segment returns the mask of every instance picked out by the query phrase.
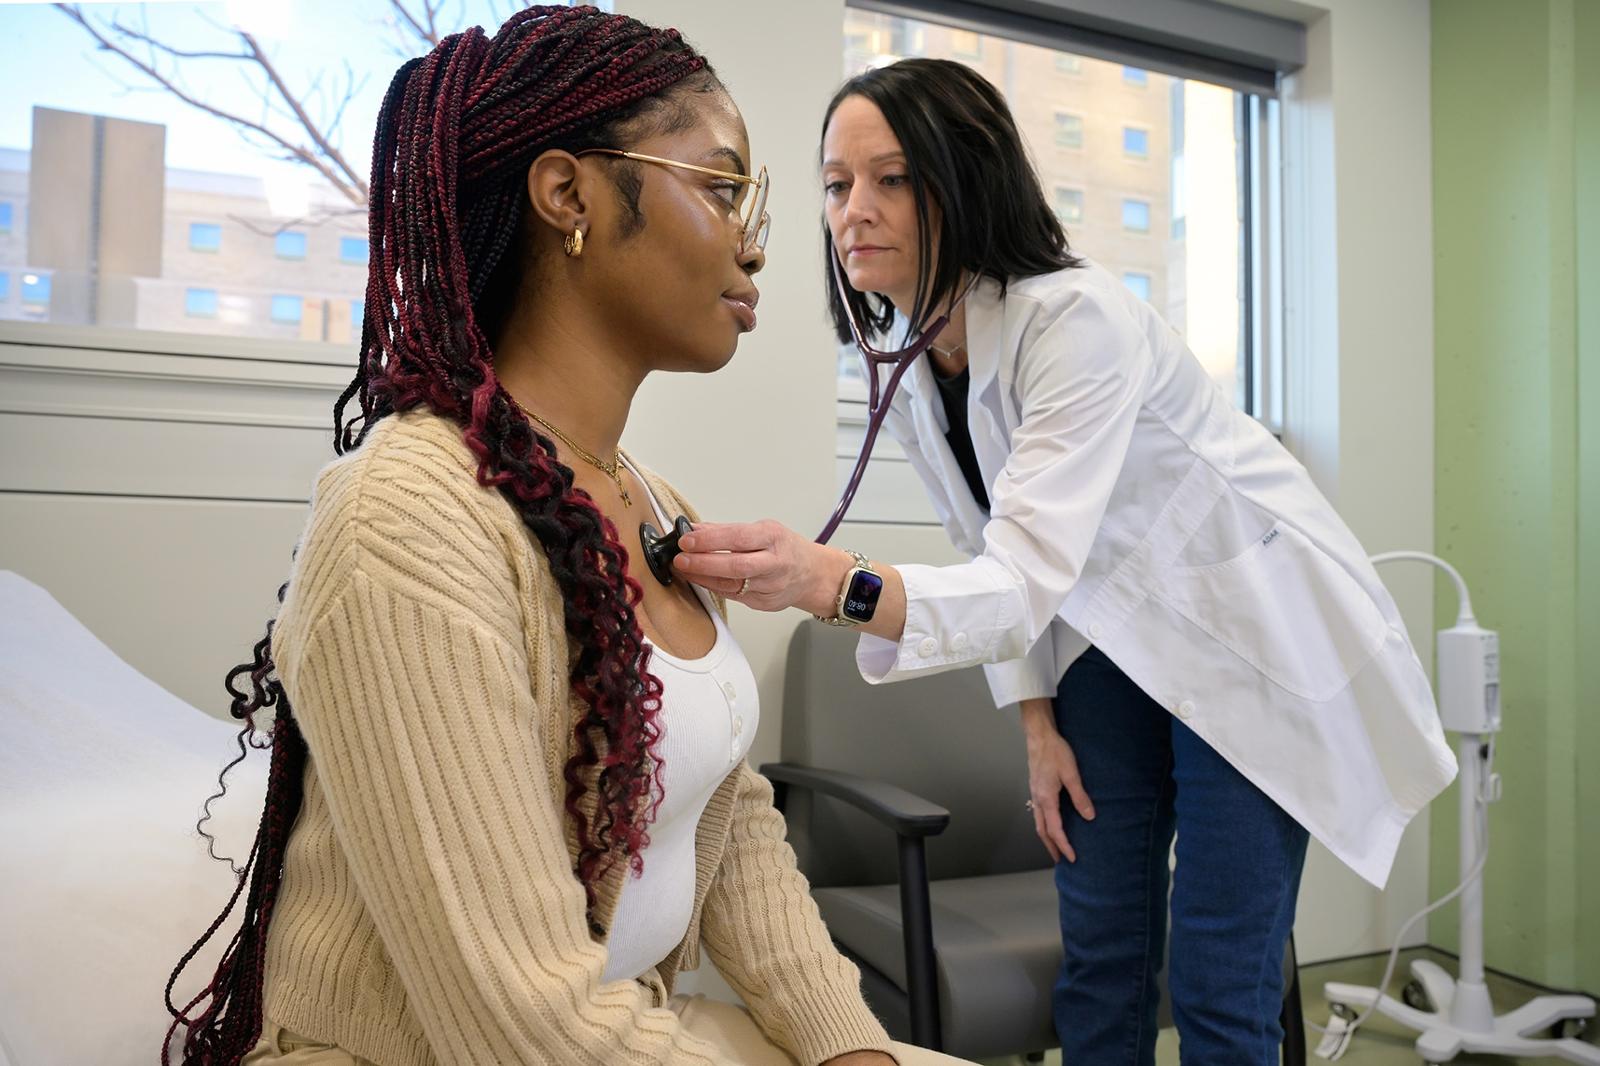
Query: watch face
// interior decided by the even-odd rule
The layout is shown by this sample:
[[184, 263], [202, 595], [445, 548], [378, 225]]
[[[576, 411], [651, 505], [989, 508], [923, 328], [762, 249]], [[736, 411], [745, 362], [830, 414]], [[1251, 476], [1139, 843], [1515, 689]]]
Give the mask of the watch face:
[[857, 570], [852, 577], [841, 611], [842, 616], [858, 622], [866, 622], [871, 620], [883, 588], [883, 579], [875, 573], [864, 570]]

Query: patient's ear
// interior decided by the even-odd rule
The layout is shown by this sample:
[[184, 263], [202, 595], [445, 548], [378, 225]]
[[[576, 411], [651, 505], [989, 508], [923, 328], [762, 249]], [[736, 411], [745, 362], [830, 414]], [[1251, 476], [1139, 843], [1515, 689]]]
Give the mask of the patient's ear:
[[535, 216], [557, 234], [566, 235], [576, 228], [587, 231], [593, 221], [590, 210], [596, 190], [597, 174], [571, 153], [560, 150], [550, 150], [540, 155], [530, 167], [527, 179], [527, 193]]

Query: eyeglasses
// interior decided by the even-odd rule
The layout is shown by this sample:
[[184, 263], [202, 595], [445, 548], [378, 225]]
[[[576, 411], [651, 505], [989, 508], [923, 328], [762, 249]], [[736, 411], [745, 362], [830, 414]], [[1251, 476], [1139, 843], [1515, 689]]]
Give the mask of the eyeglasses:
[[741, 211], [742, 224], [740, 246], [741, 254], [755, 249], [764, 251], [770, 231], [771, 217], [765, 210], [769, 187], [767, 169], [763, 166], [755, 177], [623, 150], [596, 148], [579, 151], [576, 155], [603, 154], [700, 173], [755, 187], [752, 195], [748, 197]]

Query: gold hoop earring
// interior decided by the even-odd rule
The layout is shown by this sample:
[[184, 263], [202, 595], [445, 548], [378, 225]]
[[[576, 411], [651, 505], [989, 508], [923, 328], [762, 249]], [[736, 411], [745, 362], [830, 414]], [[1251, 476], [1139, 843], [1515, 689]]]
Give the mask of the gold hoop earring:
[[564, 249], [566, 256], [575, 258], [582, 256], [584, 239], [583, 231], [579, 228], [575, 227], [573, 231], [564, 238]]

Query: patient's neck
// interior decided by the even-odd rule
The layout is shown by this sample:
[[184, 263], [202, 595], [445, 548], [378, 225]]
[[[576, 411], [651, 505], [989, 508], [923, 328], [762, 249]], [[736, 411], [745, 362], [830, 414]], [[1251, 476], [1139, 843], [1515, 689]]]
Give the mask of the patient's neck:
[[549, 421], [581, 446], [606, 460], [616, 452], [644, 372], [621, 343], [603, 324], [590, 321], [589, 309], [580, 303], [553, 301], [536, 309], [524, 308], [515, 313], [496, 344], [495, 369], [504, 387], [525, 408]]

